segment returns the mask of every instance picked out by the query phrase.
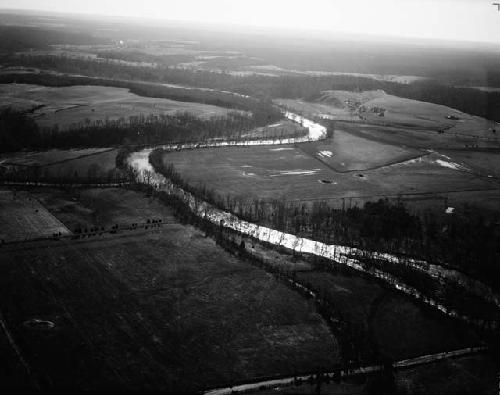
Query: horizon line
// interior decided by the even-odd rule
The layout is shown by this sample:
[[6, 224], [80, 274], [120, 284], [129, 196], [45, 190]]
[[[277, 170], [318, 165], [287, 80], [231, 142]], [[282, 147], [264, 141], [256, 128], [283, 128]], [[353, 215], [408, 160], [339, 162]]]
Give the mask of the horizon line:
[[[176, 23], [182, 25], [191, 25], [191, 27], [210, 27], [223, 32], [232, 27], [249, 28], [253, 30], [246, 33], [250, 35], [265, 31], [270, 31], [279, 33], [287, 36], [305, 33], [309, 33], [309, 39], [316, 39], [328, 41], [340, 41], [341, 36], [347, 36], [353, 41], [361, 42], [410, 44], [416, 45], [421, 44], [433, 44], [438, 47], [441, 44], [453, 44], [463, 46], [479, 45], [488, 47], [495, 46], [500, 50], [500, 41], [469, 40], [444, 38], [439, 37], [435, 38], [400, 35], [385, 35], [373, 33], [362, 33], [338, 30], [295, 28], [282, 26], [278, 27], [263, 25], [248, 24], [228, 21], [222, 22], [191, 19], [169, 19], [160, 17], [146, 16], [137, 16], [88, 12], [76, 12], [58, 11], [36, 8], [20, 8], [0, 6], [0, 13], [23, 14], [29, 14], [44, 13], [48, 15], [59, 17], [72, 17], [85, 19], [96, 18], [106, 19], [110, 20], [115, 19], [134, 23], [149, 22], [153, 21], [159, 23], [156, 27], [166, 27], [164, 23]], [[334, 37], [325, 37], [326, 34], [330, 34]], [[323, 35], [319, 38], [317, 35]]]

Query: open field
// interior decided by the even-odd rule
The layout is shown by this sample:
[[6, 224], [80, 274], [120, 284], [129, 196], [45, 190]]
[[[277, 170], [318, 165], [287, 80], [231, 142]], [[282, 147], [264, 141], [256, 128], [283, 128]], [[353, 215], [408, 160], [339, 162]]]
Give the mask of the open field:
[[489, 152], [479, 151], [459, 150], [447, 151], [443, 150], [442, 153], [448, 156], [455, 161], [459, 161], [477, 173], [487, 177], [489, 176], [500, 177], [500, 151], [495, 151]]
[[41, 152], [25, 152], [5, 154], [0, 157], [0, 165], [31, 166], [42, 166], [54, 164], [58, 162], [76, 159], [84, 156], [97, 154], [98, 153], [109, 150], [108, 148], [89, 148], [87, 149], [82, 149], [60, 150], [55, 149]]
[[128, 225], [132, 223], [146, 223], [148, 219], [162, 219], [163, 223], [176, 222], [170, 209], [153, 198], [146, 198], [139, 193], [130, 190], [117, 188], [97, 189], [82, 189], [67, 191], [55, 189], [34, 190], [30, 193], [38, 200], [56, 217], [70, 229], [80, 228], [103, 227], [107, 229], [114, 225]]
[[434, 130], [421, 128], [410, 128], [401, 126], [383, 125], [360, 123], [350, 123], [338, 122], [337, 127], [357, 136], [373, 141], [405, 147], [409, 147], [419, 149], [434, 149], [438, 150], [457, 149], [465, 149], [473, 151], [476, 149], [496, 149], [500, 147], [500, 140], [496, 137], [481, 138], [464, 134], [440, 133]]
[[409, 195], [415, 197], [426, 194], [430, 195], [491, 190], [498, 190], [500, 186], [496, 179], [478, 177], [461, 164], [453, 162], [446, 157], [437, 153], [431, 153], [420, 158], [361, 172], [340, 173], [327, 166], [321, 161], [305, 152], [298, 146], [275, 146], [265, 147], [207, 149], [165, 153], [164, 162], [173, 164], [186, 181], [194, 185], [204, 185], [222, 194], [231, 194], [236, 196], [309, 201], [325, 199], [336, 205], [342, 204], [341, 198], [357, 200], [361, 203], [367, 200], [376, 200], [388, 195], [405, 197]]
[[9, 106], [20, 109], [32, 111], [32, 116], [40, 127], [51, 127], [58, 125], [61, 130], [67, 129], [73, 124], [81, 123], [85, 124], [87, 121], [126, 119], [131, 116], [146, 115], [172, 114], [178, 112], [189, 112], [203, 118], [224, 115], [230, 110], [220, 107], [198, 103], [174, 101], [167, 99], [143, 97], [130, 93], [128, 89], [97, 86], [45, 87], [36, 85], [20, 84], [0, 84], [0, 107]]
[[88, 177], [86, 176], [96, 177], [105, 176], [111, 173], [120, 172], [116, 168], [116, 157], [118, 150], [116, 149], [112, 149], [104, 152], [86, 156], [72, 160], [48, 165], [41, 169], [42, 173], [52, 177], [62, 177], [69, 176], [74, 177]]
[[335, 170], [341, 172], [360, 170], [365, 170], [405, 161], [426, 154], [419, 150], [381, 143], [362, 138], [342, 130], [335, 130], [333, 138], [325, 140], [301, 145], [300, 148]]
[[13, 173], [17, 171], [27, 171], [32, 172], [36, 171], [40, 178], [70, 178], [77, 183], [79, 178], [97, 178], [111, 176], [120, 175], [121, 171], [116, 168], [116, 157], [118, 149], [103, 148], [103, 149], [61, 150], [53, 150], [42, 152], [17, 153], [5, 155], [0, 160], [0, 169], [4, 169], [7, 174]]
[[60, 232], [63, 236], [71, 233], [64, 224], [56, 218], [44, 207], [28, 193], [24, 192], [15, 192], [8, 190], [0, 189], [0, 239], [6, 242], [37, 238], [38, 237], [48, 237]]
[[289, 120], [284, 120], [279, 122], [262, 127], [254, 129], [249, 132], [242, 135], [243, 138], [252, 139], [256, 139], [269, 138], [267, 139], [293, 137], [297, 135], [308, 135], [308, 130], [300, 125], [296, 123]]
[[293, 112], [294, 111], [305, 115], [322, 117], [326, 119], [351, 121], [359, 119], [355, 113], [344, 106], [340, 101], [327, 103], [312, 102], [296, 99], [276, 99], [275, 102]]
[[[488, 129], [492, 126], [491, 121], [464, 113], [446, 106], [398, 97], [381, 91], [352, 92], [344, 91], [325, 91], [317, 101], [340, 105], [344, 108], [351, 108], [367, 121], [382, 122], [386, 124], [425, 128], [429, 129], [444, 130], [448, 133], [462, 133], [473, 136], [488, 137], [494, 137]], [[447, 119], [448, 115], [457, 119]]]
[[[429, 145], [446, 143], [451, 144], [459, 138], [468, 140], [470, 144], [476, 145], [483, 139], [487, 139], [498, 146], [499, 141], [497, 135], [491, 132], [491, 128], [498, 128], [498, 124], [479, 117], [470, 115], [442, 105], [402, 98], [379, 91], [352, 92], [347, 91], [324, 91], [320, 97], [314, 101], [308, 102], [300, 100], [281, 99], [275, 100], [280, 104], [307, 116], [344, 121], [353, 121], [371, 123], [365, 127], [377, 128], [376, 126], [407, 128], [405, 131], [417, 139], [422, 138], [429, 139]], [[406, 135], [400, 142], [412, 147], [411, 142]], [[456, 119], [447, 119], [448, 115]], [[438, 130], [444, 132], [438, 134]]]
[[[231, 256], [196, 229], [172, 221], [162, 227], [145, 234], [119, 234], [113, 237], [53, 242], [49, 245], [33, 244], [25, 248], [4, 247], [0, 251], [0, 284], [3, 290], [0, 308], [7, 326], [39, 384], [49, 387], [87, 389], [113, 387], [193, 391], [265, 375], [292, 374], [296, 371], [306, 371], [317, 364], [330, 366], [338, 361], [338, 345], [310, 303], [275, 280], [269, 274]], [[148, 199], [128, 190], [122, 206], [112, 215], [129, 220], [125, 209], [136, 207], [149, 215], [164, 216]], [[115, 201], [122, 197], [122, 191], [116, 189], [114, 197], [104, 196], [101, 201]], [[53, 323], [44, 327], [32, 324], [36, 319]], [[91, 189], [86, 196], [92, 196], [97, 192]], [[9, 363], [16, 360], [12, 354]]]
[[390, 75], [363, 73], [356, 73], [332, 71], [308, 70], [289, 69], [270, 64], [263, 65], [251, 66], [246, 67], [251, 70], [257, 70], [265, 72], [271, 72], [277, 75], [296, 75], [319, 76], [348, 76], [373, 79], [380, 81], [394, 82], [404, 84], [409, 84], [413, 82], [424, 80], [426, 79], [425, 77], [404, 75]]

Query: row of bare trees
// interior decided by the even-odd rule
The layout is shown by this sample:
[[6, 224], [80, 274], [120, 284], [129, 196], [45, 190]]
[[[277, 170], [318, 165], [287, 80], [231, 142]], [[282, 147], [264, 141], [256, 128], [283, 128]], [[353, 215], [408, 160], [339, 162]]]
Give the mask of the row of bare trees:
[[470, 206], [458, 207], [453, 214], [427, 209], [417, 215], [410, 213], [402, 201], [393, 202], [386, 199], [366, 203], [363, 207], [333, 208], [326, 201], [302, 202], [279, 200], [269, 200], [233, 195], [223, 195], [205, 186], [193, 186], [184, 181], [173, 165], [163, 160], [164, 150], [154, 150], [149, 159], [154, 168], [178, 186], [200, 198], [222, 209], [236, 214], [239, 218], [285, 232], [331, 244], [347, 245], [369, 251], [393, 253], [397, 255], [417, 257], [431, 263], [446, 264], [475, 277], [500, 290], [500, 268], [497, 264], [500, 260], [500, 213]]
[[56, 148], [97, 147], [106, 147], [127, 144], [142, 145], [148, 145], [172, 143], [203, 142], [211, 139], [240, 140], [250, 130], [282, 118], [281, 112], [272, 106], [262, 105], [259, 111], [253, 113], [231, 112], [224, 116], [213, 116], [207, 119], [202, 119], [190, 113], [179, 113], [171, 115], [145, 115], [131, 116], [127, 119], [111, 120], [83, 120], [73, 125], [70, 130], [61, 131], [57, 126], [40, 130], [35, 122], [25, 113], [7, 109], [0, 112], [0, 152], [10, 152], [19, 150], [23, 148], [29, 148], [38, 150]]

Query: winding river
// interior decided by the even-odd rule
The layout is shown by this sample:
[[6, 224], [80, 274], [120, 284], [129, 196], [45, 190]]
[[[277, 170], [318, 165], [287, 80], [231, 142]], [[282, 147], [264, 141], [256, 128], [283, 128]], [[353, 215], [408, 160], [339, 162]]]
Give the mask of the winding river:
[[[391, 274], [375, 268], [363, 265], [358, 258], [368, 255], [389, 265], [398, 265], [403, 264], [415, 270], [423, 272], [434, 278], [448, 280], [465, 287], [469, 290], [500, 308], [500, 298], [490, 287], [455, 270], [431, 264], [424, 261], [407, 258], [402, 258], [395, 255], [385, 253], [369, 252], [346, 246], [326, 244], [318, 241], [300, 237], [246, 221], [242, 220], [234, 215], [197, 198], [191, 194], [174, 185], [162, 175], [156, 172], [151, 165], [148, 158], [154, 148], [148, 148], [131, 154], [128, 159], [128, 164], [137, 170], [137, 181], [151, 185], [158, 190], [172, 194], [184, 201], [195, 214], [214, 223], [236, 231], [243, 235], [255, 238], [261, 241], [277, 245], [302, 253], [312, 254], [332, 261], [332, 263], [342, 264], [381, 280], [398, 290], [436, 309], [449, 316], [456, 318], [483, 328], [494, 329], [498, 327], [498, 321], [487, 321], [466, 316], [425, 295], [415, 288], [402, 283], [398, 278]], [[322, 140], [326, 138], [327, 132], [325, 127], [294, 113], [286, 112], [284, 116], [293, 121], [299, 123], [308, 129], [308, 135], [301, 137], [270, 140], [222, 141], [216, 141], [197, 143], [164, 145], [155, 148], [162, 148], [166, 150], [175, 150], [229, 146], [250, 146], [291, 144]]]

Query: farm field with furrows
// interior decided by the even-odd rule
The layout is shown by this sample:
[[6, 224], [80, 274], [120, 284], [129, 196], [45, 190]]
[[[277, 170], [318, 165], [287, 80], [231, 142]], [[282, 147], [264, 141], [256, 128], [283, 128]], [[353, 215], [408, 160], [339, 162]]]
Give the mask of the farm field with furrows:
[[56, 233], [67, 235], [71, 233], [64, 224], [56, 218], [42, 205], [28, 193], [24, 192], [17, 192], [0, 188], [0, 242], [21, 241], [41, 237], [49, 237]]
[[[275, 280], [272, 276], [228, 254], [201, 232], [168, 218], [163, 225], [146, 233], [128, 233], [78, 240], [54, 241], [48, 246], [33, 243], [25, 248], [5, 245], [0, 251], [3, 296], [1, 306], [3, 318], [39, 385], [88, 389], [105, 386], [136, 388], [197, 390], [234, 381], [257, 377], [306, 371], [313, 365], [331, 366], [339, 360], [338, 344], [321, 318], [306, 300]], [[154, 210], [147, 198], [130, 191], [126, 201], [133, 207], [144, 208], [142, 213], [158, 217], [166, 213]], [[122, 212], [123, 219], [134, 219]], [[114, 200], [121, 195], [117, 189]]]
[[51, 127], [58, 125], [61, 130], [67, 129], [73, 124], [81, 123], [85, 124], [86, 120], [92, 121], [117, 120], [121, 118], [127, 119], [131, 116], [148, 115], [173, 114], [177, 112], [188, 112], [203, 118], [225, 115], [230, 111], [224, 108], [206, 104], [174, 101], [168, 99], [148, 98], [130, 93], [128, 89], [97, 86], [75, 86], [55, 88], [23, 84], [2, 84], [0, 88], [0, 106], [9, 105], [17, 109], [32, 110], [32, 116], [40, 127]]
[[35, 198], [57, 218], [70, 229], [82, 228], [103, 227], [107, 229], [114, 225], [125, 226], [135, 223], [146, 224], [147, 220], [160, 219], [164, 222], [175, 222], [172, 210], [153, 198], [146, 198], [140, 193], [125, 189], [114, 188], [98, 189], [79, 189], [67, 191], [56, 189], [46, 189], [31, 190], [31, 196]]

